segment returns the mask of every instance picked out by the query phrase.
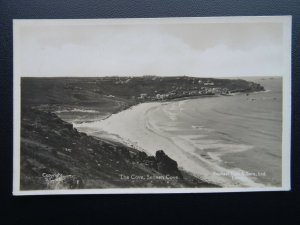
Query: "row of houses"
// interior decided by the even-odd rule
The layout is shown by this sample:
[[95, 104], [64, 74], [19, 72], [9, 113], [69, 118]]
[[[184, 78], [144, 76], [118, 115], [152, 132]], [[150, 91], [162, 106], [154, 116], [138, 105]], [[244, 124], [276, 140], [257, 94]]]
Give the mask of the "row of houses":
[[137, 99], [142, 100], [161, 100], [177, 98], [188, 96], [208, 95], [221, 94], [230, 94], [230, 91], [226, 88], [218, 88], [202, 87], [196, 90], [183, 90], [181, 91], [175, 90], [168, 93], [162, 94], [157, 93], [156, 95], [152, 96], [149, 95], [145, 93], [141, 93], [140, 96], [137, 97]]

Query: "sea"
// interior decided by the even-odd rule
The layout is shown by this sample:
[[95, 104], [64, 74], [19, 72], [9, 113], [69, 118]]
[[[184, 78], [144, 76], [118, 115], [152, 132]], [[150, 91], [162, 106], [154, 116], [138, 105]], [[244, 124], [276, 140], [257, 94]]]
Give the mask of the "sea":
[[80, 131], [99, 137], [121, 142], [146, 152], [153, 156], [157, 150], [162, 150], [177, 162], [180, 168], [206, 181], [217, 184], [223, 187], [280, 187], [282, 176], [282, 77], [254, 77], [246, 79], [259, 83], [265, 87], [265, 91], [252, 93], [237, 93], [231, 96], [223, 96], [203, 97], [164, 102], [157, 102], [143, 103], [103, 119], [78, 123], [74, 122], [74, 126]]

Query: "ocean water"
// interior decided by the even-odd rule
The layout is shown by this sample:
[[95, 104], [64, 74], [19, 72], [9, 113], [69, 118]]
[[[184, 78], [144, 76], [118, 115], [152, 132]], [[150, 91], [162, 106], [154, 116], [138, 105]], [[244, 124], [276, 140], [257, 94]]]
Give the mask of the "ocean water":
[[250, 187], [281, 186], [282, 154], [281, 140], [282, 124], [282, 78], [256, 78], [256, 82], [260, 83], [266, 88], [266, 92], [261, 92], [246, 94], [238, 94], [231, 96], [207, 97], [160, 103], [145, 103], [138, 105], [114, 115], [104, 120], [89, 123], [73, 124], [80, 130], [99, 137], [110, 138], [130, 145], [154, 155], [157, 150], [162, 149], [171, 157], [176, 160], [181, 168], [190, 172], [202, 179], [218, 184], [224, 187]]

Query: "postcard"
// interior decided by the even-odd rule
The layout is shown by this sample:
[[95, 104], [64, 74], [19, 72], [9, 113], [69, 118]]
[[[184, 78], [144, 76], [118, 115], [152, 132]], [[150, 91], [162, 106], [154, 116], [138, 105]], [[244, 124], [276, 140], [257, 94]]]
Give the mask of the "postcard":
[[291, 70], [291, 16], [262, 16], [258, 17], [212, 17], [116, 19], [19, 19], [13, 21], [14, 85], [14, 144], [13, 195], [19, 195], [159, 193], [198, 193], [268, 191], [290, 191]]

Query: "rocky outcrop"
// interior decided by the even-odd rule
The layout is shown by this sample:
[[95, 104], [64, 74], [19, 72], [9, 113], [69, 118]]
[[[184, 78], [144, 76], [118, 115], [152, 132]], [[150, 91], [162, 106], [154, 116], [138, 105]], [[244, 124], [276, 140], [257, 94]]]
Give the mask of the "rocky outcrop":
[[141, 163], [148, 167], [150, 167], [165, 175], [178, 176], [178, 178], [182, 178], [181, 172], [179, 171], [177, 162], [169, 157], [163, 150], [157, 150], [155, 156], [149, 156], [145, 153], [143, 152], [139, 152], [135, 155], [135, 159]]
[[176, 176], [177, 176], [180, 178], [182, 178], [182, 176], [178, 168], [177, 162], [165, 154], [163, 150], [159, 150], [156, 152], [156, 156], [155, 156], [157, 164], [157, 170], [162, 173], [165, 174]]

